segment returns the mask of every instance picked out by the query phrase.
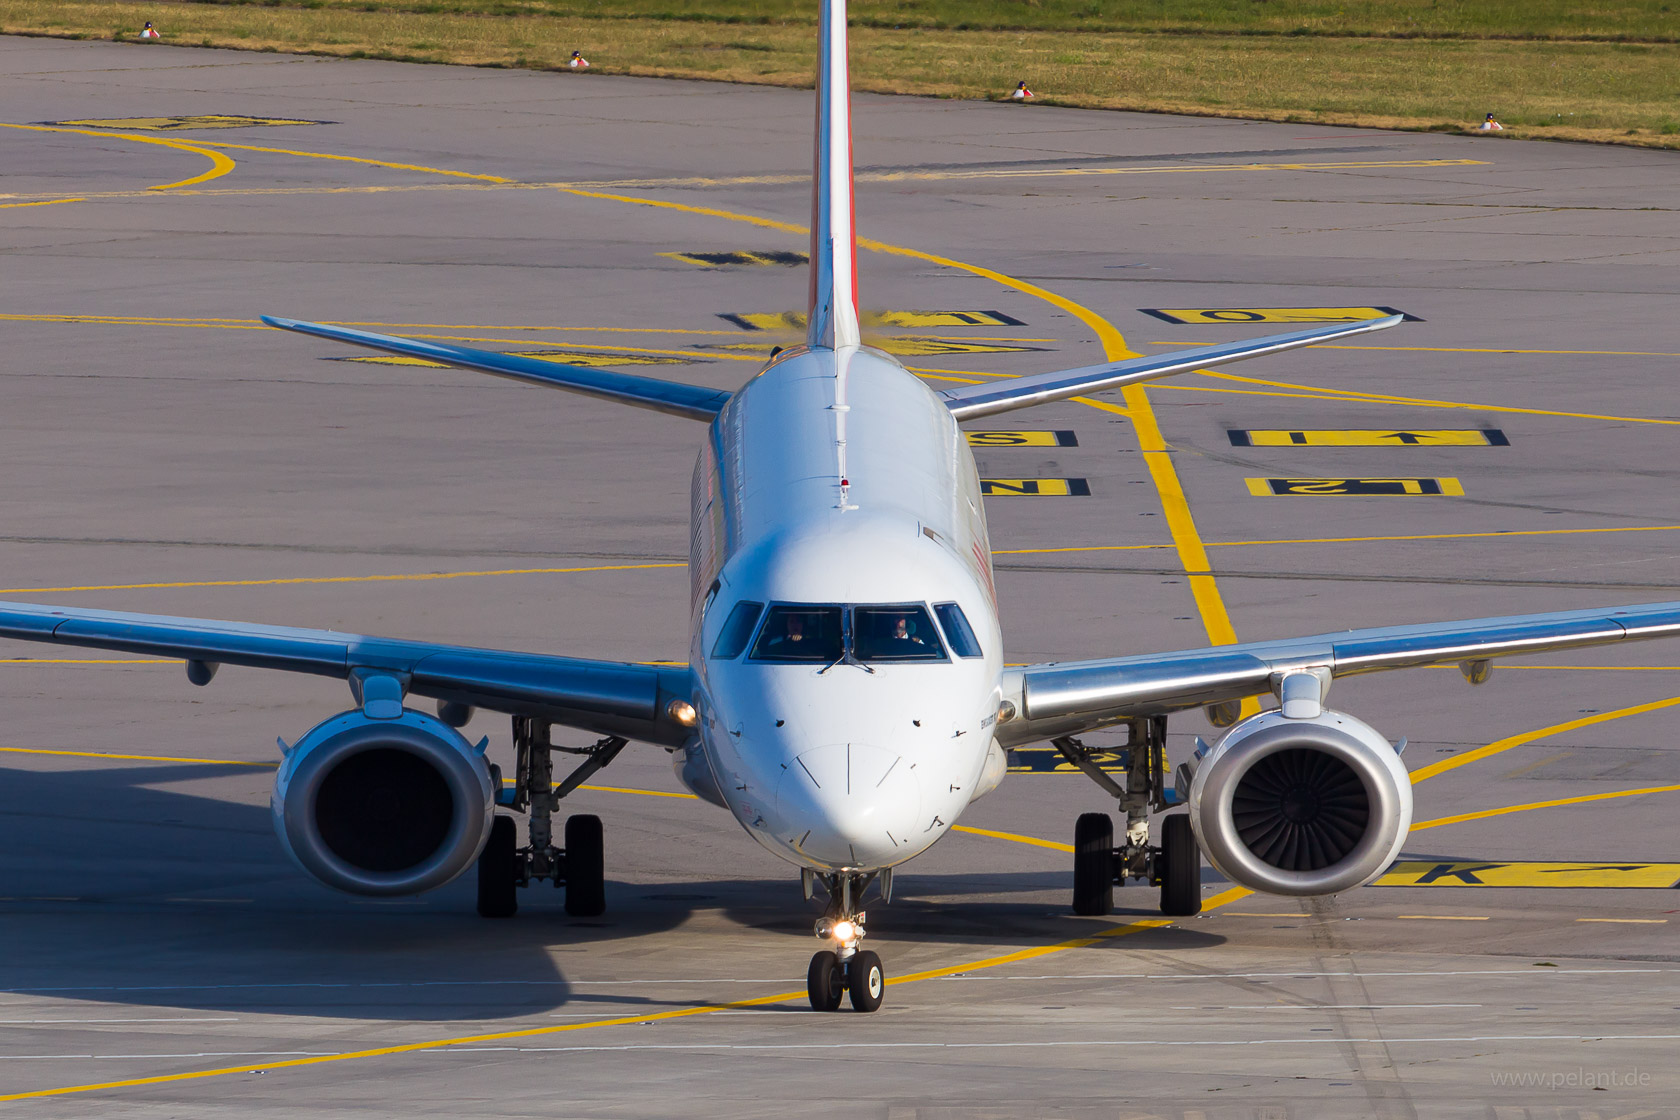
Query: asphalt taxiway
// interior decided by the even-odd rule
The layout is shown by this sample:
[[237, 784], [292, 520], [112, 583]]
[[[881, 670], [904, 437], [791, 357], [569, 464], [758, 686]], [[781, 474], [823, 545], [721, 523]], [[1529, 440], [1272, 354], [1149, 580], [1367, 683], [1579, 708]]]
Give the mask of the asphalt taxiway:
[[[1680, 899], [1678, 649], [1656, 644], [1513, 663], [1473, 691], [1450, 669], [1342, 681], [1330, 701], [1408, 743], [1421, 825], [1386, 884], [1311, 903], [1242, 895], [1207, 870], [1203, 916], [1166, 922], [1148, 888], [1126, 887], [1111, 920], [1069, 914], [1071, 821], [1105, 799], [1079, 775], [1022, 772], [969, 812], [962, 831], [907, 867], [869, 929], [893, 979], [879, 1015], [811, 1014], [800, 981], [814, 942], [795, 878], [719, 812], [682, 795], [661, 750], [631, 749], [573, 802], [607, 821], [609, 914], [577, 921], [541, 891], [508, 923], [477, 920], [466, 879], [418, 900], [369, 903], [315, 888], [284, 861], [266, 820], [274, 745], [348, 705], [341, 684], [231, 669], [199, 691], [176, 664], [10, 643], [0, 649], [0, 1101], [27, 1115], [887, 1116], [1464, 1117], [1680, 1115]], [[804, 301], [803, 250], [811, 105], [798, 90], [1, 38], [0, 597], [240, 619], [610, 658], [684, 658], [688, 476], [700, 428], [681, 421], [442, 369], [345, 360], [366, 355], [261, 328], [259, 313], [355, 323], [731, 387], [751, 374]], [[1370, 625], [1678, 598], [1679, 189], [1673, 153], [903, 98], [856, 99], [862, 287], [881, 342], [931, 378], [983, 379], [1279, 330], [1319, 309], [1397, 308], [1416, 320], [1390, 332], [1153, 386], [1146, 395], [1047, 406], [974, 427], [1051, 434], [989, 439], [981, 453], [1011, 661], [1112, 655]], [[507, 752], [506, 727], [482, 714], [471, 728]], [[1175, 758], [1208, 726], [1174, 722]]]

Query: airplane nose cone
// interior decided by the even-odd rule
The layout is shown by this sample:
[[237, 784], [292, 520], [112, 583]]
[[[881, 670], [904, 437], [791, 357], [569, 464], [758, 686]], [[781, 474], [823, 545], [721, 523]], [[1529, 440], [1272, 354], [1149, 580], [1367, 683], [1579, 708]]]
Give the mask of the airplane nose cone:
[[782, 818], [790, 829], [801, 830], [788, 839], [803, 855], [833, 867], [877, 867], [895, 862], [922, 828], [918, 782], [911, 765], [896, 753], [863, 744], [833, 744], [806, 751], [783, 774], [777, 793]]

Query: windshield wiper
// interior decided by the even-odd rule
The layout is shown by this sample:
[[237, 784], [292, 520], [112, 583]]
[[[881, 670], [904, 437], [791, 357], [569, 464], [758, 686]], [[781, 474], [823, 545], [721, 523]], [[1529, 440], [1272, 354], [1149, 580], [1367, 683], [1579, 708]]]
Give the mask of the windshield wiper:
[[842, 654], [821, 669], [818, 675], [822, 675], [838, 665], [849, 665], [859, 668], [872, 675], [876, 672], [872, 667], [863, 663], [856, 658], [853, 651], [852, 616], [850, 609], [842, 612]]

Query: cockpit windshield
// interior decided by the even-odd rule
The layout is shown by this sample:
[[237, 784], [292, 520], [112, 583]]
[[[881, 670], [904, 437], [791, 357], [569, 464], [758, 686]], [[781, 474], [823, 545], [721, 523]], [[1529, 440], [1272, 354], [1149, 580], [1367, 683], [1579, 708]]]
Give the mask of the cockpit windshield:
[[937, 661], [945, 659], [945, 654], [926, 608], [920, 605], [853, 607], [852, 635], [854, 656], [861, 662]]
[[[947, 660], [947, 654], [927, 607], [921, 604], [895, 604], [847, 607], [823, 605], [784, 604], [770, 606], [749, 656], [754, 661], [841, 663], [857, 664]], [[721, 656], [729, 656], [730, 650], [720, 644]]]
[[840, 659], [844, 652], [842, 625], [843, 608], [836, 606], [779, 605], [771, 607], [751, 654], [753, 660], [769, 661], [829, 663]]

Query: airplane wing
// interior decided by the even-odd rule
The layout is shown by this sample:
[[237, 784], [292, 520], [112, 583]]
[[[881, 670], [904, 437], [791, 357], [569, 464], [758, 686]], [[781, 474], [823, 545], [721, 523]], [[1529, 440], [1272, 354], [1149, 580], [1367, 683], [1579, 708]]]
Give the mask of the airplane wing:
[[271, 316], [262, 316], [267, 325], [335, 341], [556, 388], [691, 419], [710, 422], [733, 395], [728, 391], [496, 352], [447, 345]]
[[1003, 695], [1015, 706], [1016, 718], [998, 726], [998, 738], [1006, 747], [1114, 725], [1125, 720], [1238, 701], [1272, 692], [1285, 673], [1324, 669], [1332, 678], [1379, 671], [1456, 663], [1473, 684], [1486, 679], [1487, 661], [1497, 658], [1680, 635], [1680, 602], [1661, 603], [1345, 631], [1280, 641], [1265, 641], [1176, 652], [1067, 663], [1045, 663], [1007, 671]]
[[1312, 345], [1395, 326], [1405, 320], [1401, 314], [1350, 324], [1341, 324], [1247, 340], [1176, 351], [1169, 353], [950, 389], [939, 393], [958, 420], [973, 419], [1107, 389], [1118, 388], [1190, 371]]
[[406, 680], [408, 693], [518, 715], [530, 716], [601, 734], [614, 734], [663, 745], [678, 746], [692, 733], [665, 714], [672, 698], [690, 699], [689, 668], [653, 666], [397, 640], [329, 631], [154, 615], [0, 602], [0, 637], [184, 659], [203, 678], [223, 663], [349, 679], [360, 671], [384, 672]]

